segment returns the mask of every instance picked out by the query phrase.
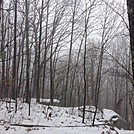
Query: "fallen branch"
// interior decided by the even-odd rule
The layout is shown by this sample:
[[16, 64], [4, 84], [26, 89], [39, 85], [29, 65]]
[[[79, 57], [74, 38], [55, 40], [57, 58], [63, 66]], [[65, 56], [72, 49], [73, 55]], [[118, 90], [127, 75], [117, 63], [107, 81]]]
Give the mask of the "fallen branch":
[[[92, 127], [92, 125], [88, 125], [78, 126], [59, 126], [61, 125], [57, 126], [51, 126], [43, 125], [39, 125], [25, 124], [10, 124], [11, 126], [15, 126], [28, 127], [51, 127], [55, 128], [64, 127]], [[109, 125], [107, 124], [95, 124], [94, 126]]]

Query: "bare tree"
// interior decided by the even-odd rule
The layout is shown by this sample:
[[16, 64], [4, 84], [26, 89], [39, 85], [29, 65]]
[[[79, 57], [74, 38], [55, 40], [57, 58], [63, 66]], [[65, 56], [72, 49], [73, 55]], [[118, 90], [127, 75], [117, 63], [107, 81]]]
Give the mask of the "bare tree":
[[[5, 63], [4, 59], [5, 61], [4, 56], [4, 52], [5, 54], [4, 49], [4, 39], [5, 41], [4, 34], [4, 17], [5, 19], [4, 15], [4, 11], [2, 10], [0, 10], [0, 16], [1, 28], [1, 32], [0, 30], [1, 34], [1, 53], [3, 53], [2, 60], [2, 73], [1, 71], [2, 75], [1, 86], [1, 97], [3, 98], [4, 97], [5, 83]], [[3, 6], [2, 2], [1, 0], [0, 7], [1, 9]]]
[[[134, 81], [134, 33], [133, 35], [134, 31], [134, 1], [132, 0], [127, 0], [127, 7], [128, 13], [129, 27], [130, 42], [131, 57], [132, 69], [133, 79]], [[133, 115], [133, 120], [134, 118], [134, 111], [132, 107], [131, 107], [131, 108]], [[130, 102], [131, 106], [132, 106], [131, 101], [130, 99]], [[134, 85], [133, 83], [133, 87], [134, 89]]]
[[38, 51], [38, 65], [37, 78], [37, 85], [36, 90], [37, 98], [37, 102], [40, 102], [40, 93], [41, 95], [40, 91], [41, 93], [40, 87], [40, 83], [39, 85], [40, 81], [40, 58], [41, 50], [42, 36], [42, 25], [43, 15], [44, 7], [43, 9], [44, 5], [44, 0], [42, 0], [41, 8], [40, 17], [39, 15], [40, 25], [39, 23], [40, 27], [39, 36]]
[[[111, 17], [110, 16], [111, 11], [109, 9], [107, 4], [104, 4], [105, 8], [104, 8], [105, 10], [103, 15], [101, 16], [103, 16], [102, 21], [103, 22], [101, 26], [101, 40], [100, 45], [101, 43], [100, 47], [99, 62], [98, 61], [97, 74], [96, 79], [95, 90], [94, 88], [95, 92], [95, 112], [92, 125], [94, 126], [95, 119], [98, 107], [100, 92], [101, 87], [102, 73], [103, 64], [102, 64], [103, 62], [104, 54], [106, 50], [107, 48], [108, 50], [108, 46], [115, 36], [117, 34], [115, 34], [118, 28], [118, 26], [121, 24], [117, 24], [117, 22], [115, 18], [118, 16], [116, 15], [114, 15], [113, 18]], [[117, 25], [117, 28], [114, 28], [114, 25]]]
[[75, 0], [73, 4], [74, 4], [73, 9], [73, 11], [71, 23], [72, 23], [71, 30], [71, 37], [70, 42], [69, 55], [67, 68], [66, 79], [66, 85], [64, 95], [64, 106], [68, 105], [67, 104], [67, 98], [68, 84], [69, 79], [70, 67], [71, 62], [72, 50], [73, 41], [74, 29], [75, 20], [74, 22], [75, 19], [76, 9], [77, 4], [76, 6], [77, 2], [77, 0]]
[[29, 116], [30, 114], [30, 107], [31, 97], [31, 93], [29, 85], [30, 79], [30, 71], [29, 73], [30, 69], [30, 59], [29, 44], [29, 21], [28, 17], [29, 11], [29, 1], [27, 0], [25, 0], [25, 27], [26, 35], [25, 33], [26, 39], [26, 93], [25, 91], [26, 97], [26, 101], [29, 105]]
[[84, 64], [83, 62], [84, 70], [84, 94], [83, 109], [83, 116], [82, 123], [84, 123], [85, 115], [86, 102], [87, 90], [87, 79], [86, 75], [87, 75], [86, 63], [87, 59], [86, 61], [87, 57], [87, 38], [88, 32], [87, 34], [88, 25], [90, 14], [91, 13], [89, 9], [89, 11], [87, 11], [87, 5], [86, 3], [85, 17], [85, 33], [84, 31], [85, 35], [84, 33], [85, 38], [84, 43]]

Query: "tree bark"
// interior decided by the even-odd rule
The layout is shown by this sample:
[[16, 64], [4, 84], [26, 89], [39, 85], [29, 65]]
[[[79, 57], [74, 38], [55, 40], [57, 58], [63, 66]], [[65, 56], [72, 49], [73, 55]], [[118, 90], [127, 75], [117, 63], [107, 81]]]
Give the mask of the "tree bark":
[[[134, 1], [132, 0], [127, 0], [127, 9], [128, 13], [129, 27], [130, 40], [130, 44], [131, 56], [131, 64], [132, 68], [133, 82], [133, 87], [132, 87], [134, 91]], [[134, 113], [133, 108], [131, 108], [132, 112], [132, 113]], [[133, 118], [134, 118], [134, 114], [133, 114]], [[134, 126], [133, 127], [134, 129]]]
[[[88, 25], [89, 13], [87, 17], [87, 10], [86, 8], [85, 15], [85, 36], [84, 49], [84, 63], [83, 64], [84, 68], [83, 66], [84, 74], [84, 93], [83, 106], [83, 114], [82, 123], [84, 123], [85, 117], [85, 112], [86, 104], [86, 100], [87, 96], [86, 98], [87, 94], [87, 84], [86, 71], [86, 63], [87, 49], [87, 29]], [[86, 7], [87, 9], [87, 4]]]
[[25, 27], [26, 35], [25, 33], [26, 39], [26, 93], [25, 91], [26, 95], [26, 103], [30, 104], [29, 105], [29, 110], [28, 114], [30, 115], [30, 109], [31, 97], [31, 93], [29, 84], [30, 80], [30, 60], [29, 45], [29, 22], [28, 18], [29, 10], [29, 5], [28, 0], [25, 0], [25, 10], [26, 14], [25, 18], [26, 16], [25, 20], [26, 18], [25, 23]]
[[[1, 51], [4, 55], [4, 14], [3, 10], [0, 10], [0, 14], [1, 28]], [[2, 59], [2, 74], [1, 87], [1, 96], [0, 97], [3, 98], [5, 93], [4, 94], [5, 86], [5, 61], [3, 60], [5, 60], [3, 56]], [[0, 8], [4, 6], [3, 5], [1, 2]]]
[[132, 68], [133, 78], [134, 80], [134, 1], [132, 0], [127, 0], [127, 5], [128, 13], [129, 25], [130, 39], [130, 45], [131, 53], [131, 57], [132, 61], [131, 59], [132, 63]]
[[17, 111], [17, 96], [16, 81], [16, 76], [17, 78], [16, 69], [16, 60], [17, 46], [17, 39], [16, 38], [17, 34], [16, 36], [17, 32], [17, 0], [15, 0], [15, 4], [14, 19], [14, 49], [13, 64], [13, 75], [12, 79], [13, 83], [12, 92], [12, 98], [16, 100], [15, 111], [16, 113]]

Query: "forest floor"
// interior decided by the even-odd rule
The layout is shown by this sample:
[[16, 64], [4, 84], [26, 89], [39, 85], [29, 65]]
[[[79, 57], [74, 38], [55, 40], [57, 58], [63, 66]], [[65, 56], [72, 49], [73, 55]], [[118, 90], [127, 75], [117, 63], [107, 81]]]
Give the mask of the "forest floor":
[[28, 116], [28, 104], [24, 103], [23, 104], [21, 100], [18, 100], [18, 106], [17, 113], [15, 113], [15, 108], [14, 110], [15, 104], [13, 100], [11, 104], [9, 109], [9, 103], [4, 102], [0, 100], [0, 134], [52, 134], [117, 134], [118, 131], [118, 134], [134, 134], [134, 132], [132, 129], [131, 131], [122, 129], [120, 130], [116, 128], [115, 127], [113, 131], [110, 126], [106, 125], [105, 124], [104, 120], [108, 120], [114, 115], [119, 115], [114, 112], [114, 111], [106, 109], [102, 112], [98, 111], [97, 114], [95, 123], [96, 125], [95, 127], [91, 127], [92, 123], [94, 107], [92, 106], [87, 106], [86, 109], [85, 122], [83, 125], [82, 120], [82, 107], [64, 107], [48, 106], [41, 104], [37, 104], [34, 98], [31, 102], [30, 112], [30, 116]]

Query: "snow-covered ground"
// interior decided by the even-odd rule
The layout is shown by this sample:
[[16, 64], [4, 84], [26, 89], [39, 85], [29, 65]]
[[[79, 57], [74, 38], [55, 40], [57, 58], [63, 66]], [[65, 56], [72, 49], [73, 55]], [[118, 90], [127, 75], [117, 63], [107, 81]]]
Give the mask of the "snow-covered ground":
[[[26, 127], [28, 128], [23, 127], [19, 127], [15, 126], [16, 127], [10, 127], [7, 131], [4, 126], [0, 125], [0, 134], [117, 134], [116, 132], [109, 129], [110, 128], [96, 127], [41, 127], [43, 128], [37, 127]], [[134, 131], [122, 130], [117, 130], [119, 134], [134, 134]]]
[[[99, 125], [95, 127], [91, 127], [93, 117], [93, 113], [90, 111], [94, 111], [94, 107], [90, 106], [86, 107], [86, 115], [85, 122], [83, 125], [82, 120], [82, 108], [74, 107], [76, 108], [70, 107], [60, 107], [48, 106], [40, 104], [37, 104], [35, 100], [33, 98], [31, 105], [31, 114], [32, 115], [28, 116], [28, 104], [24, 103], [23, 103], [19, 100], [17, 113], [15, 113], [14, 107], [15, 103], [11, 103], [11, 109], [7, 109], [6, 107], [6, 103], [1, 101], [0, 102], [0, 134], [51, 134], [116, 134], [116, 130], [120, 134], [134, 134], [134, 131], [120, 130], [116, 128], [113, 130], [110, 129], [110, 126], [104, 125]], [[102, 113], [98, 111], [97, 113], [97, 117], [95, 123], [96, 124], [106, 124], [101, 120], [106, 120], [111, 118], [111, 116], [116, 115], [116, 113], [105, 109], [103, 115]]]

